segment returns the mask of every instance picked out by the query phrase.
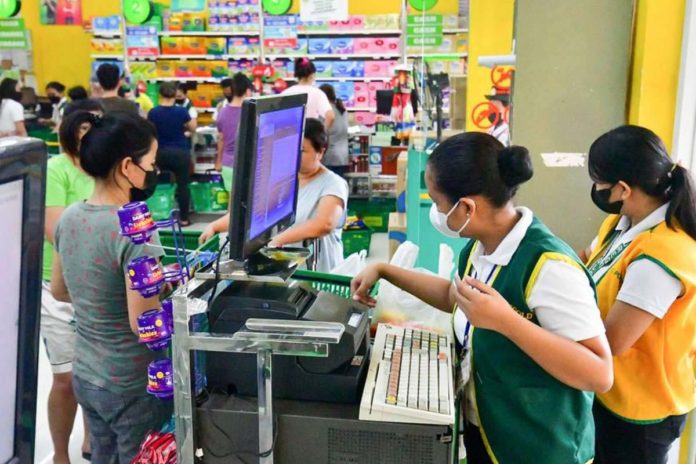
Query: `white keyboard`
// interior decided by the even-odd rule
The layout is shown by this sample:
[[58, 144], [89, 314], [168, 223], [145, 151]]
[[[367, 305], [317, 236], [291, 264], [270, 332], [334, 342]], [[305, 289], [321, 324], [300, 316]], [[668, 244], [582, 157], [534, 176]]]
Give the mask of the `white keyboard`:
[[455, 418], [452, 355], [452, 344], [449, 337], [425, 330], [412, 329], [383, 324], [379, 324], [377, 329], [364, 391], [362, 397], [359, 416], [360, 420], [432, 424], [453, 424]]

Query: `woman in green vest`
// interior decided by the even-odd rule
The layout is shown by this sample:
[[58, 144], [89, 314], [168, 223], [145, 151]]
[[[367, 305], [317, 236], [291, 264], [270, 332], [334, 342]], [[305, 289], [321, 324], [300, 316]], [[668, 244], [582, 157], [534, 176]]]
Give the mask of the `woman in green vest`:
[[598, 301], [613, 356], [615, 382], [611, 390], [598, 396], [594, 410], [596, 429], [596, 463], [601, 464], [666, 464], [670, 447], [684, 430], [687, 414], [696, 407], [694, 364], [696, 356], [696, 193], [687, 170], [672, 161], [663, 143], [655, 133], [643, 127], [621, 126], [599, 137], [589, 149], [589, 172], [594, 184], [591, 197], [597, 207], [609, 215], [600, 228], [596, 240], [582, 255], [588, 262], [588, 270], [596, 282]]
[[492, 463], [509, 464], [586, 464], [594, 458], [593, 392], [606, 392], [612, 385], [611, 356], [594, 295], [591, 279], [570, 247], [554, 236], [527, 208], [515, 207], [512, 200], [520, 185], [533, 176], [528, 150], [518, 146], [507, 148], [489, 134], [471, 132], [454, 136], [441, 144], [429, 158], [425, 179], [433, 204], [430, 221], [443, 233], [471, 239], [460, 255], [459, 274], [454, 282], [384, 264], [370, 266], [354, 279], [352, 286], [355, 299], [368, 304], [376, 303], [366, 294], [374, 283], [383, 278], [442, 311], [452, 312], [460, 364], [457, 374], [462, 377], [467, 457], [470, 464]]

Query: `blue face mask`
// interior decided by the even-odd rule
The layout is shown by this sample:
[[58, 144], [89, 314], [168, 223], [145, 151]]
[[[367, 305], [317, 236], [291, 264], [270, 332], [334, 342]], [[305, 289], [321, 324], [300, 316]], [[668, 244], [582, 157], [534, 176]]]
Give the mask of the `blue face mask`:
[[471, 218], [468, 217], [464, 224], [457, 230], [452, 230], [448, 224], [448, 219], [460, 204], [458, 201], [450, 210], [447, 214], [442, 213], [438, 211], [436, 206], [433, 202], [429, 213], [431, 223], [435, 229], [445, 236], [455, 238], [460, 238], [462, 233], [468, 225]]

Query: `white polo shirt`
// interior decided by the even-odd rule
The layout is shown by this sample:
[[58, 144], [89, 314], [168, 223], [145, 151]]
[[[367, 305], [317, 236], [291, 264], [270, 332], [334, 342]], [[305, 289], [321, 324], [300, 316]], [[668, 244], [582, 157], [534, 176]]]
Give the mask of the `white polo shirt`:
[[[529, 308], [534, 311], [541, 326], [547, 330], [575, 341], [586, 340], [603, 334], [605, 330], [592, 288], [585, 273], [577, 267], [562, 261], [548, 260], [542, 267], [527, 301]], [[521, 218], [492, 254], [487, 255], [480, 241], [471, 257], [473, 271], [478, 279], [485, 282], [491, 274], [496, 266], [503, 267], [508, 265], [519, 246], [533, 220], [533, 212], [527, 208], [521, 207], [516, 210], [521, 214]], [[461, 310], [457, 310], [454, 319], [454, 329], [458, 339], [462, 341], [467, 319]]]
[[[682, 285], [680, 281], [666, 271], [662, 267], [648, 259], [642, 259], [631, 263], [628, 267], [617, 298], [618, 300], [647, 312], [659, 319], [663, 318], [669, 309], [682, 292]], [[623, 215], [615, 228], [617, 234], [605, 252], [598, 260], [603, 263], [595, 269], [592, 262], [589, 267], [595, 282], [599, 282], [615, 261], [620, 257], [631, 242], [640, 234], [647, 231], [664, 222], [669, 203], [668, 202], [655, 210], [639, 223], [631, 228], [631, 220]], [[597, 236], [593, 241], [591, 247], [593, 253], [598, 245]], [[609, 260], [609, 255], [615, 259]]]
[[[534, 312], [541, 327], [551, 332], [574, 341], [586, 340], [604, 334], [605, 330], [592, 287], [585, 272], [577, 267], [563, 261], [549, 260], [542, 265], [540, 272], [527, 301], [528, 307]], [[483, 245], [479, 242], [471, 256], [472, 272], [476, 278], [491, 285], [497, 267], [507, 266], [518, 248], [533, 220], [533, 212], [526, 207], [520, 207], [516, 210], [521, 214], [521, 218], [492, 254], [486, 254]], [[477, 416], [475, 408], [473, 383], [470, 381], [466, 389], [467, 398], [466, 417], [469, 422], [478, 426]], [[459, 341], [463, 341], [466, 324], [466, 316], [458, 308], [454, 317], [454, 330]]]

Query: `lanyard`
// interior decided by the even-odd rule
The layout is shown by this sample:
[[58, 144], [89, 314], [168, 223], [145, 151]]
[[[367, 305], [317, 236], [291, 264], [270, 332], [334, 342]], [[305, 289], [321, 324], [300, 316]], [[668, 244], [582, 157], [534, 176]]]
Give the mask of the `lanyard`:
[[[464, 336], [462, 342], [462, 355], [468, 348], [468, 341], [471, 325], [468, 319], [465, 328]], [[494, 265], [484, 283], [488, 285], [495, 273], [499, 265]], [[478, 274], [472, 264], [471, 268], [470, 277], [477, 279]]]
[[609, 253], [609, 251], [613, 245], [615, 241], [621, 237], [621, 234], [616, 234], [614, 238], [606, 245], [606, 249], [604, 255], [599, 259], [598, 259], [589, 267], [588, 272], [593, 276], [602, 269], [607, 266], [610, 266], [623, 252], [631, 243], [631, 242], [624, 243], [619, 246], [613, 251]]

